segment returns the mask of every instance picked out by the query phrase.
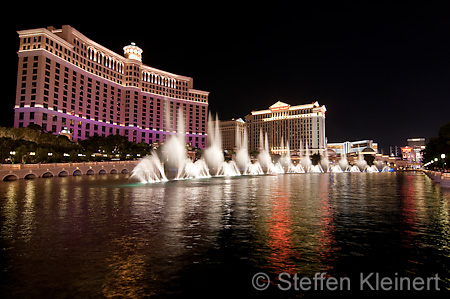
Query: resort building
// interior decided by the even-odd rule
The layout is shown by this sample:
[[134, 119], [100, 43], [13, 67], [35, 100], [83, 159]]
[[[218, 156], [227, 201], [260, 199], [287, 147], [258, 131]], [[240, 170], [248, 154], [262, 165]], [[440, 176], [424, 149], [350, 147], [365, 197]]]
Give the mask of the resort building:
[[421, 163], [423, 159], [423, 151], [426, 147], [425, 138], [409, 138], [411, 139], [407, 139], [407, 141], [408, 145], [404, 147], [401, 147], [402, 159], [407, 161], [410, 163]]
[[317, 153], [322, 154], [326, 149], [325, 122], [325, 115], [326, 109], [324, 105], [320, 105], [317, 101], [310, 104], [292, 106], [283, 102], [279, 101], [266, 110], [252, 111], [245, 119], [247, 126], [250, 151], [259, 151], [262, 147], [261, 141], [265, 139], [265, 135], [267, 132], [268, 140], [268, 147], [270, 152], [276, 154], [282, 154], [286, 152], [288, 144], [291, 154], [305, 154], [305, 148], [308, 147], [310, 153]]
[[185, 119], [186, 141], [196, 147], [204, 148], [206, 144], [208, 98], [209, 92], [193, 89], [193, 78], [175, 74], [142, 64], [142, 49], [132, 43], [124, 48], [124, 56], [120, 55], [98, 44], [70, 26], [66, 25], [59, 29], [52, 27], [18, 31], [20, 42], [18, 54], [18, 71], [14, 126], [25, 127], [31, 124], [40, 125], [44, 130], [58, 134], [63, 131], [68, 132], [74, 141], [88, 138], [96, 134], [104, 136], [112, 134], [126, 136], [130, 141], [152, 143], [165, 141], [172, 134], [176, 133], [177, 111], [181, 110]]
[[378, 144], [373, 142], [373, 140], [362, 140], [358, 141], [349, 142], [349, 141], [338, 143], [328, 143], [327, 146], [328, 150], [333, 150], [337, 154], [341, 156], [344, 154], [348, 155], [351, 154], [358, 155], [359, 153], [366, 154], [374, 154], [378, 153]]
[[224, 150], [232, 151], [237, 149], [240, 144], [238, 143], [244, 140], [245, 124], [244, 119], [243, 121], [242, 118], [226, 120], [219, 120], [219, 130], [221, 134], [222, 138], [222, 146]]

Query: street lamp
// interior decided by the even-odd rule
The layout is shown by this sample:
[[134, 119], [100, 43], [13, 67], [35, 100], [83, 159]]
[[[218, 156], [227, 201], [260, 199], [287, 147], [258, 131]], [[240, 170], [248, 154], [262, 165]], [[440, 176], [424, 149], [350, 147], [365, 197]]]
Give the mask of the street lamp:
[[441, 154], [441, 159], [445, 159], [446, 157], [446, 155], [445, 154]]

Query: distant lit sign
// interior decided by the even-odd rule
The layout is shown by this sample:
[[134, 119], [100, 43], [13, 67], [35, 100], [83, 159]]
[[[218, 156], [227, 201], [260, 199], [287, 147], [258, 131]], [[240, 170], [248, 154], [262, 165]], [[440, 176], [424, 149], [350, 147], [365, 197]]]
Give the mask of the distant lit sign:
[[270, 108], [271, 112], [281, 111], [288, 110], [289, 110], [290, 105], [289, 107], [289, 105], [284, 105], [286, 106], [278, 106]]
[[412, 152], [412, 148], [408, 148], [404, 147], [406, 148], [401, 148], [401, 151], [405, 153], [407, 153], [410, 152], [408, 153]]

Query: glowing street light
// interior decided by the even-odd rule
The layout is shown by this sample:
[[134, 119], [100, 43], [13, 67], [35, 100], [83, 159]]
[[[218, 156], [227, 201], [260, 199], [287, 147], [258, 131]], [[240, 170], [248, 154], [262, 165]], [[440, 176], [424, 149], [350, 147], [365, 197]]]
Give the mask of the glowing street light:
[[441, 154], [441, 159], [445, 159], [446, 157], [446, 155], [445, 154]]

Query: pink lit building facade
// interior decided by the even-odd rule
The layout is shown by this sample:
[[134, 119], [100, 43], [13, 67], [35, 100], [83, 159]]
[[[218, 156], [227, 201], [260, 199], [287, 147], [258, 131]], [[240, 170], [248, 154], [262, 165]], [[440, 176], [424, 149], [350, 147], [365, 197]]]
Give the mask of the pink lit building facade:
[[18, 31], [20, 42], [18, 54], [18, 71], [14, 127], [25, 127], [31, 124], [38, 124], [48, 131], [57, 134], [64, 130], [69, 131], [74, 141], [86, 139], [95, 134], [105, 136], [113, 134], [126, 136], [130, 141], [151, 143], [156, 142], [163, 142], [177, 130], [177, 115], [179, 108], [184, 114], [186, 132], [186, 142], [203, 149], [206, 143], [208, 99], [209, 92], [194, 89], [192, 78], [171, 73], [153, 68], [142, 63], [142, 50], [134, 44], [124, 47], [124, 55], [119, 55], [91, 40], [70, 26], [66, 25], [59, 30], [52, 27]]

